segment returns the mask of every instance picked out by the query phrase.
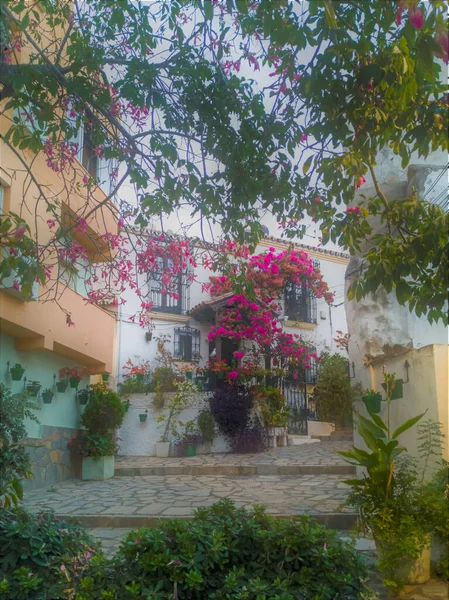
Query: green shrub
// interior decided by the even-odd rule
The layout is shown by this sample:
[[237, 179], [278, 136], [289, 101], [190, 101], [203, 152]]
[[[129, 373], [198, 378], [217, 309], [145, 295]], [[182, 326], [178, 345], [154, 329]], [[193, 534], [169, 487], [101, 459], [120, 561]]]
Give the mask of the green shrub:
[[176, 387], [175, 382], [179, 381], [179, 378], [174, 371], [170, 366], [159, 366], [154, 369], [151, 376], [151, 383], [152, 391], [169, 392], [173, 392], [178, 391]]
[[215, 437], [215, 423], [212, 415], [210, 410], [204, 409], [199, 412], [197, 419], [197, 424], [200, 432], [205, 443], [212, 444]]
[[122, 424], [125, 413], [125, 407], [117, 393], [109, 389], [106, 384], [101, 383], [91, 386], [91, 390], [90, 399], [82, 415], [81, 420], [83, 426], [87, 428], [90, 434], [108, 435]]
[[120, 600], [139, 598], [166, 599], [170, 598], [219, 600], [244, 598], [248, 600], [276, 599], [281, 600], [329, 600], [337, 598], [352, 600], [362, 598], [366, 568], [363, 560], [353, 547], [339, 539], [336, 533], [316, 524], [306, 516], [296, 520], [276, 519], [266, 515], [261, 507], [255, 508], [254, 513], [235, 507], [231, 501], [223, 500], [211, 507], [198, 509], [192, 521], [175, 520], [158, 522], [157, 527], [131, 532], [122, 542], [117, 558], [121, 567], [114, 573], [115, 581], [121, 584]]
[[11, 390], [0, 383], [0, 506], [6, 506], [17, 503], [21, 498], [22, 492], [20, 480], [31, 476], [31, 467], [28, 454], [24, 445], [21, 440], [27, 437], [25, 422], [27, 418], [39, 423], [33, 411], [38, 408], [26, 393], [12, 394]]
[[348, 421], [350, 424], [352, 417], [352, 404], [356, 390], [352, 388], [348, 370], [348, 364], [346, 358], [338, 354], [325, 356], [321, 362], [317, 377], [316, 386], [314, 390], [314, 396], [317, 408], [317, 415], [320, 421], [334, 422], [337, 429], [342, 428]]
[[71, 589], [86, 567], [95, 551], [92, 541], [84, 530], [73, 520], [60, 520], [50, 513], [43, 513], [39, 515], [32, 515], [21, 509], [0, 511], [0, 600], [49, 600], [68, 599], [69, 595], [67, 590]]

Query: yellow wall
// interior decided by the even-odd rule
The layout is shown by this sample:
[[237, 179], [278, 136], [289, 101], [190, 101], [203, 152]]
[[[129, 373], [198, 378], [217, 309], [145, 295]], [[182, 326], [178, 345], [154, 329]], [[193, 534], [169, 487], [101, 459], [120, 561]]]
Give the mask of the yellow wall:
[[[422, 421], [429, 419], [440, 422], [446, 438], [442, 453], [442, 457], [449, 461], [449, 411], [448, 388], [448, 345], [429, 345], [419, 349], [411, 350], [405, 354], [367, 366], [363, 383], [364, 387], [371, 387], [385, 395], [381, 387], [383, 380], [382, 368], [384, 364], [387, 372], [396, 374], [396, 378], [406, 380], [405, 360], [409, 363], [409, 382], [403, 385], [403, 398], [391, 402], [390, 414], [391, 426], [395, 428], [414, 416], [427, 411]], [[417, 456], [419, 443], [417, 436], [417, 425], [402, 434], [399, 439], [411, 455]], [[385, 421], [387, 417], [387, 403], [382, 401], [382, 411], [380, 415]], [[366, 416], [366, 411], [361, 401], [356, 406], [357, 411]], [[355, 431], [355, 442], [357, 446], [362, 445], [362, 441], [359, 435]]]

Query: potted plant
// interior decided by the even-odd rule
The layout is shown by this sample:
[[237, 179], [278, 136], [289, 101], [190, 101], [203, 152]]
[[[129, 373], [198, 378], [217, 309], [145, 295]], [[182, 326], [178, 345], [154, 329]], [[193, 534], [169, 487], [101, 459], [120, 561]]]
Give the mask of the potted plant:
[[43, 403], [47, 404], [51, 404], [52, 400], [54, 396], [54, 392], [51, 388], [47, 388], [42, 391], [42, 395]]
[[130, 405], [131, 404], [129, 399], [127, 399], [127, 400], [123, 402], [125, 413], [127, 413], [129, 409]]
[[82, 475], [83, 479], [106, 479], [112, 477], [114, 473], [114, 456], [117, 450], [117, 442], [115, 436], [115, 430], [122, 424], [125, 412], [124, 405], [117, 393], [110, 389], [105, 382], [90, 385], [88, 389], [89, 401], [81, 417], [81, 423], [87, 430], [82, 447], [83, 455]]
[[39, 381], [28, 381], [26, 385], [26, 391], [33, 397], [37, 397], [42, 386], [41, 385]]
[[148, 410], [146, 409], [144, 413], [140, 413], [139, 416], [140, 422], [145, 422], [147, 420], [148, 414]]
[[138, 364], [134, 364], [132, 360], [129, 358], [123, 367], [124, 373], [125, 378], [134, 378], [141, 385], [144, 381], [145, 375], [149, 372], [150, 366], [150, 361], [144, 361], [140, 359]]
[[362, 397], [362, 401], [363, 401], [368, 412], [376, 414], [380, 413], [381, 409], [381, 405], [382, 397], [381, 393], [377, 393], [374, 389], [366, 389], [363, 393]]
[[77, 397], [80, 405], [84, 406], [87, 405], [89, 398], [89, 391], [86, 387], [86, 389], [78, 390], [77, 393]]
[[161, 424], [165, 424], [164, 431], [159, 441], [155, 444], [156, 456], [161, 457], [168, 457], [170, 449], [170, 438], [178, 436], [177, 427], [180, 424], [178, 418], [181, 412], [188, 407], [193, 395], [197, 390], [196, 386], [188, 380], [178, 382], [174, 382], [177, 391], [174, 395], [168, 402], [168, 413], [162, 415], [157, 418], [157, 422]]
[[66, 391], [69, 381], [68, 383], [68, 379], [64, 378], [66, 379], [60, 379], [57, 383], [56, 381], [56, 386], [58, 393], [63, 393]]
[[210, 410], [204, 409], [199, 412], [197, 419], [197, 426], [200, 432], [202, 437], [203, 443], [207, 445], [209, 452], [211, 448], [215, 437], [215, 423], [212, 415]]
[[84, 378], [87, 373], [87, 369], [84, 367], [65, 367], [59, 370], [59, 379], [68, 379], [71, 389], [77, 389], [81, 380]]
[[104, 382], [108, 382], [110, 375], [109, 373], [102, 373], [101, 378], [102, 376], [102, 381]]
[[358, 430], [366, 445], [368, 450], [355, 447], [351, 450], [338, 452], [352, 464], [365, 470], [361, 479], [353, 479], [345, 482], [352, 487], [348, 502], [359, 510], [361, 526], [364, 532], [368, 532], [374, 537], [379, 555], [379, 568], [385, 575], [384, 583], [396, 592], [406, 581], [423, 583], [430, 575], [429, 535], [431, 527], [430, 520], [425, 518], [420, 507], [420, 492], [416, 485], [416, 477], [407, 460], [405, 448], [400, 445], [399, 436], [412, 427], [423, 417], [424, 413], [411, 418], [393, 431], [390, 424], [390, 404], [392, 400], [391, 392], [394, 388], [394, 375], [384, 374], [387, 392], [387, 418], [385, 422], [374, 412], [369, 412], [369, 419], [358, 414]]
[[25, 369], [18, 363], [17, 363], [12, 367], [10, 369], [11, 379], [14, 381], [20, 381], [25, 371]]

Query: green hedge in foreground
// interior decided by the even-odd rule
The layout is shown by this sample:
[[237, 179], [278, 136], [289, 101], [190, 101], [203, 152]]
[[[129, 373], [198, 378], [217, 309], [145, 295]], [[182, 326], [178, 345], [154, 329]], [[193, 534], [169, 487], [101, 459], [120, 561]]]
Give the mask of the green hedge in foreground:
[[[257, 600], [355, 600], [364, 598], [367, 569], [362, 557], [351, 545], [340, 540], [336, 533], [328, 530], [306, 517], [295, 519], [276, 519], [265, 514], [262, 508], [256, 507], [252, 513], [238, 508], [229, 500], [222, 500], [214, 506], [197, 510], [193, 519], [160, 521], [155, 527], [134, 530], [122, 540], [118, 553], [110, 560], [94, 550], [89, 541], [72, 525], [60, 525], [67, 544], [61, 548], [61, 539], [55, 534], [50, 519], [25, 516], [35, 522], [35, 530], [22, 531], [13, 523], [15, 511], [6, 511], [0, 518], [0, 568], [3, 572], [3, 583], [0, 576], [0, 599], [5, 600], [56, 600], [62, 598], [81, 600], [223, 600], [234, 599]], [[41, 564], [25, 552], [15, 555], [14, 560], [8, 559], [14, 541], [20, 540], [22, 548], [36, 548], [36, 538], [47, 548], [47, 557]], [[72, 553], [71, 562], [67, 558], [67, 553]], [[64, 564], [62, 572], [59, 563]]]

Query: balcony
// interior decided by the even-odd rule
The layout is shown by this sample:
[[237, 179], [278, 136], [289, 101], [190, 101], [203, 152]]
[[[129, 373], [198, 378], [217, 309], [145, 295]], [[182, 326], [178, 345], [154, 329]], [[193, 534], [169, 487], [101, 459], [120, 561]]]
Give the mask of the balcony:
[[2, 333], [13, 336], [15, 340], [16, 349], [20, 351], [51, 351], [90, 367], [94, 373], [113, 372], [115, 327], [115, 317], [97, 306], [87, 305], [81, 296], [69, 288], [65, 288], [61, 298], [61, 303], [70, 314], [75, 326], [68, 327], [65, 313], [52, 302], [25, 302], [4, 291], [0, 291], [0, 329]]

